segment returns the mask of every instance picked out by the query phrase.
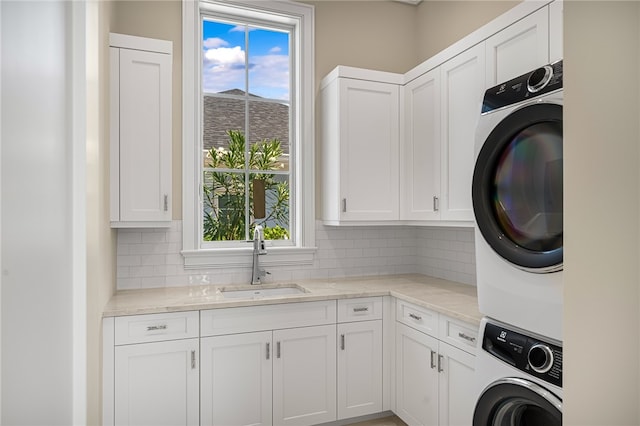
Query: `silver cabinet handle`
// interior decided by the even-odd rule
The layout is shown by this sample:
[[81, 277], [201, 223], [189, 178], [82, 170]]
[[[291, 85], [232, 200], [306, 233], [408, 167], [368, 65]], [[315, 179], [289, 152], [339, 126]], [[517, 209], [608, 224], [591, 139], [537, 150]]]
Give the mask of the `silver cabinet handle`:
[[342, 212], [346, 212], [347, 210], [347, 202], [346, 198], [343, 198], [342, 201]]
[[166, 324], [163, 324], [159, 325], [147, 326], [147, 331], [154, 331], [161, 330], [165, 330], [168, 328]]
[[276, 356], [277, 358], [281, 358], [281, 343], [282, 342], [278, 341], [276, 347]]
[[164, 210], [165, 212], [168, 211], [168, 196], [166, 193], [164, 196]]
[[341, 350], [345, 350], [345, 335], [343, 334], [341, 334], [341, 345], [340, 343]]
[[191, 368], [194, 369], [196, 368], [196, 357], [195, 350], [192, 350], [191, 353]]
[[356, 307], [358, 308], [353, 308], [353, 312], [366, 312], [370, 309], [367, 307]]
[[438, 355], [438, 372], [442, 372], [444, 371], [443, 362], [443, 355]]
[[411, 314], [410, 312], [409, 317], [415, 320], [420, 321], [422, 320], [422, 317], [412, 313]]
[[431, 361], [430, 365], [431, 369], [434, 369], [436, 367], [436, 363], [435, 359], [436, 353], [435, 351], [431, 350], [431, 354], [430, 363]]
[[462, 332], [459, 332], [458, 334], [458, 338], [459, 337], [475, 344], [476, 338], [468, 335]]
[[439, 209], [439, 198], [437, 196], [433, 196], [433, 209], [434, 211], [438, 211]]
[[266, 345], [266, 359], [269, 360], [270, 358], [270, 343], [267, 342]]

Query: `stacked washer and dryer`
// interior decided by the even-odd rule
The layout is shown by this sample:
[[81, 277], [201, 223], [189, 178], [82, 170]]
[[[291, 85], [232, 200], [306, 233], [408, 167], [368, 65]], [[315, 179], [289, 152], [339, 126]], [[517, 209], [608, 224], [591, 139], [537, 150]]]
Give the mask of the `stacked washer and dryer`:
[[476, 160], [472, 187], [473, 207], [476, 224], [475, 237], [478, 299], [480, 311], [486, 316], [481, 323], [479, 347], [476, 361], [477, 399], [473, 421], [473, 426], [506, 425], [536, 425], [553, 426], [562, 424], [562, 309], [563, 215], [563, 79], [562, 60], [535, 70], [486, 91], [476, 135]]

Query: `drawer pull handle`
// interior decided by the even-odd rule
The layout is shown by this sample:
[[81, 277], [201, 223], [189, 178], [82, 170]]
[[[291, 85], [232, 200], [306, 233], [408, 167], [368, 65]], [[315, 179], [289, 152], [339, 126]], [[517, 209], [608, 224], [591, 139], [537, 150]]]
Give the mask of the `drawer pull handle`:
[[443, 362], [443, 355], [438, 355], [438, 372], [442, 372], [444, 371]]
[[462, 332], [459, 332], [458, 335], [459, 337], [468, 341], [475, 344], [476, 338], [468, 335]]
[[165, 330], [168, 328], [166, 324], [161, 324], [163, 325], [159, 325], [147, 326], [147, 331], [154, 331], [161, 330]]
[[191, 367], [192, 369], [196, 369], [196, 355], [195, 350], [192, 350], [191, 353]]
[[281, 342], [278, 341], [276, 347], [276, 356], [278, 359], [281, 358]]
[[422, 317], [417, 315], [413, 313], [411, 313], [410, 312], [409, 317], [415, 320], [420, 321], [422, 320]]
[[267, 342], [266, 345], [266, 359], [269, 360], [270, 358], [270, 343]]
[[430, 361], [431, 361], [430, 365], [431, 369], [434, 369], [436, 367], [436, 363], [435, 359], [436, 353], [435, 351], [431, 350], [431, 357]]
[[370, 309], [367, 307], [356, 307], [358, 308], [353, 308], [353, 312], [366, 312]]
[[341, 350], [345, 350], [345, 335], [343, 334], [341, 334]]

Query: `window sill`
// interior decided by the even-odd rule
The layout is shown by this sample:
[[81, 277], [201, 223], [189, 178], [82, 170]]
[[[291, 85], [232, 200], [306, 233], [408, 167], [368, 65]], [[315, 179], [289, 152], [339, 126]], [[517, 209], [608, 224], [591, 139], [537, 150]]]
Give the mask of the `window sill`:
[[[251, 267], [253, 261], [251, 248], [232, 248], [226, 249], [184, 250], [180, 253], [184, 256], [184, 269], [223, 268]], [[315, 257], [316, 247], [274, 247], [268, 249], [268, 254], [260, 256], [260, 264], [264, 266], [293, 266], [312, 265]]]

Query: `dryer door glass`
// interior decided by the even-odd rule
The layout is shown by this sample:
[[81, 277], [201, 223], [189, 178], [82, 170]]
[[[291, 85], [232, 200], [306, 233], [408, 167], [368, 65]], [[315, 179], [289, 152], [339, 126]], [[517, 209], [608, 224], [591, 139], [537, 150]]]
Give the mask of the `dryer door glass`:
[[498, 124], [485, 142], [478, 156], [475, 169], [472, 189], [474, 212], [478, 226], [484, 238], [497, 253], [515, 265], [540, 272], [548, 272], [561, 267], [563, 242], [563, 201], [562, 106], [549, 104], [536, 104], [515, 111]]
[[497, 381], [486, 389], [480, 397], [476, 405], [473, 421], [473, 426], [511, 426], [515, 425], [538, 426], [562, 426], [562, 402], [554, 395], [538, 385], [524, 379], [508, 378]]

